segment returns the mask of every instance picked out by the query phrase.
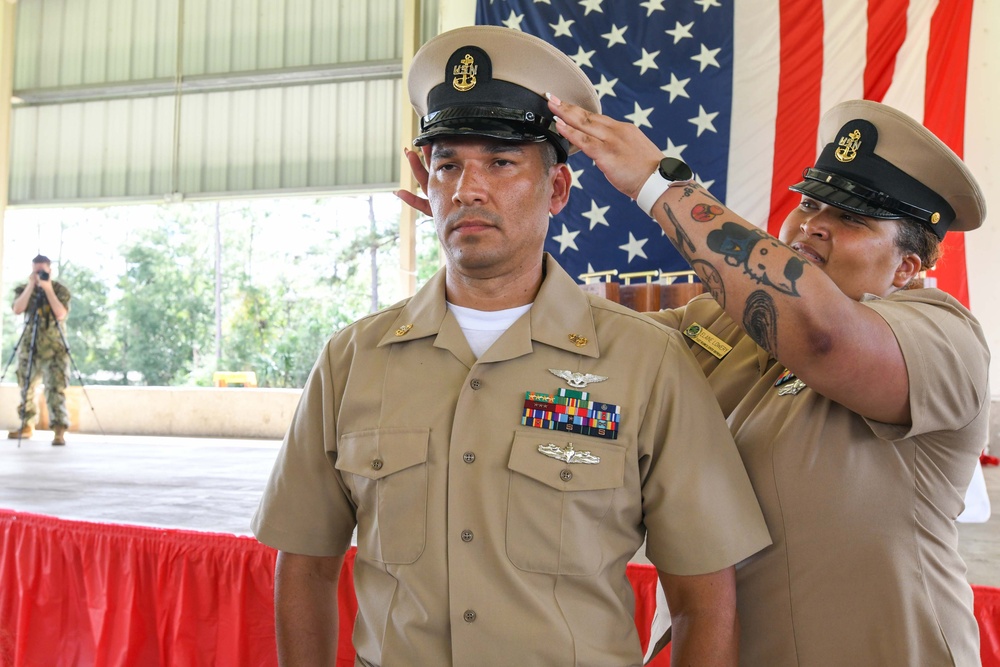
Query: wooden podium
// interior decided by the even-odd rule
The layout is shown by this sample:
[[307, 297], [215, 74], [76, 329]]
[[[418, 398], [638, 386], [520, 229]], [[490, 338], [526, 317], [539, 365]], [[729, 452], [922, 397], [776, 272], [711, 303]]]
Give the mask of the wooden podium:
[[[618, 283], [611, 282], [611, 278], [618, 275], [617, 269], [608, 271], [580, 274], [579, 279], [584, 280], [584, 284], [580, 286], [583, 291], [598, 296], [606, 298], [617, 303], [621, 303], [620, 296], [620, 292]], [[601, 282], [602, 277], [605, 281]]]
[[[617, 270], [580, 274], [579, 279], [586, 281], [580, 287], [586, 292], [607, 298], [639, 312], [650, 312], [682, 306], [691, 299], [705, 291], [704, 284], [694, 281], [695, 275], [694, 271], [662, 272], [658, 270], [622, 274], [618, 274]], [[632, 280], [645, 278], [645, 282], [632, 284]], [[613, 277], [621, 278], [623, 283], [612, 282]]]
[[[619, 303], [640, 312], [649, 312], [660, 310], [662, 284], [651, 282], [660, 275], [659, 270], [650, 271], [621, 274], [620, 278], [625, 282], [620, 288], [621, 296]], [[645, 283], [631, 284], [632, 279], [644, 279]]]

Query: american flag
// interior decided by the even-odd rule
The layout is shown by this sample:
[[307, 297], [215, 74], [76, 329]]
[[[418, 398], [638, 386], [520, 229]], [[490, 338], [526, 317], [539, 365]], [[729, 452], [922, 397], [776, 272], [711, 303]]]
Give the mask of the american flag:
[[[669, 156], [680, 157], [692, 167], [697, 179], [742, 216], [775, 234], [799, 196], [786, 190], [814, 160], [817, 152], [817, 127], [823, 111], [846, 99], [863, 98], [887, 103], [922, 121], [961, 156], [964, 141], [965, 87], [973, 0], [632, 0], [477, 0], [477, 24], [502, 25], [539, 36], [559, 48], [578, 63], [597, 88], [605, 114], [638, 125]], [[551, 219], [546, 248], [571, 275], [614, 269], [622, 273], [652, 270], [673, 271], [688, 267], [659, 230], [628, 198], [615, 191], [588, 158], [579, 153], [568, 160], [575, 180], [568, 208]], [[945, 257], [931, 275], [941, 287], [968, 305], [964, 236], [950, 233], [945, 242]]]

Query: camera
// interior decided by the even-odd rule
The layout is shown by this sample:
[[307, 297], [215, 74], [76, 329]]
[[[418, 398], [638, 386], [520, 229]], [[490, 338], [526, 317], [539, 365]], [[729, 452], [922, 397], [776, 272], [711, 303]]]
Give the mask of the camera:
[[49, 272], [48, 272], [44, 270], [40, 270], [36, 273], [40, 279], [44, 281], [49, 280], [50, 276]]

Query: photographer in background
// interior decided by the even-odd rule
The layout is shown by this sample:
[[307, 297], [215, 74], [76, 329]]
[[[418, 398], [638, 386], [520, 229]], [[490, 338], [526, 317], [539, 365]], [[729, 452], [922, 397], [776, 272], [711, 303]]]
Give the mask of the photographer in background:
[[[69, 355], [58, 325], [68, 316], [71, 293], [63, 284], [51, 280], [51, 263], [48, 257], [38, 254], [32, 261], [32, 271], [26, 284], [17, 287], [12, 308], [15, 315], [24, 314], [25, 329], [19, 344], [17, 374], [18, 386], [23, 390], [28, 383], [18, 413], [23, 425], [20, 430], [8, 432], [8, 438], [31, 438], [38, 410], [33, 397], [39, 379], [43, 380], [50, 425], [54, 433], [52, 445], [65, 445], [64, 434], [70, 424], [65, 395], [69, 374]], [[37, 328], [32, 346], [32, 328], [37, 311]]]

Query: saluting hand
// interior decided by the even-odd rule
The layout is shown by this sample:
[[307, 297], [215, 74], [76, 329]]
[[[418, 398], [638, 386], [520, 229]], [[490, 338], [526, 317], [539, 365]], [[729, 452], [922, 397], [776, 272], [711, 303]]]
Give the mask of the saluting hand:
[[635, 200], [645, 181], [657, 168], [663, 154], [643, 132], [633, 124], [617, 121], [605, 115], [589, 112], [549, 94], [549, 109], [555, 114], [558, 132], [594, 161], [615, 188]]
[[[420, 154], [407, 148], [404, 148], [404, 154], [407, 159], [414, 177], [417, 181], [422, 191], [426, 193], [428, 184], [429, 174], [424, 164], [420, 158]], [[426, 198], [422, 197], [417, 194], [401, 189], [394, 192], [399, 199], [408, 205], [427, 216], [432, 217], [432, 213], [429, 202]]]

